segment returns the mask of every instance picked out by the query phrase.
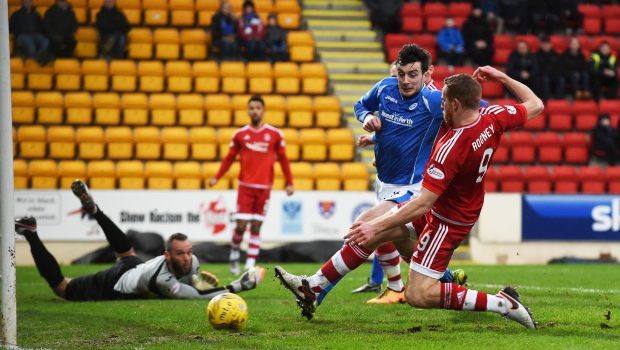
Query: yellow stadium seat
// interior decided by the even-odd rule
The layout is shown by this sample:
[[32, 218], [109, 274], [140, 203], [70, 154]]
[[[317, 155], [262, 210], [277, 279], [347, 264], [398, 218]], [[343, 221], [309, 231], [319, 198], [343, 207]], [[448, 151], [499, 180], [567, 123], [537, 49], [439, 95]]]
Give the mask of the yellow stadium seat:
[[147, 187], [150, 189], [160, 189], [158, 190], [172, 189], [173, 187], [172, 164], [167, 161], [150, 161], [146, 163], [145, 171], [145, 175], [147, 179]]
[[53, 66], [51, 65], [41, 67], [36, 61], [30, 59], [26, 61], [25, 69], [28, 73], [27, 81], [29, 90], [52, 90], [53, 73]]
[[289, 126], [294, 127], [302, 128], [309, 127], [313, 126], [313, 114], [312, 99], [308, 96], [289, 96], [287, 100], [287, 104], [289, 119]]
[[299, 69], [297, 64], [292, 62], [276, 62], [274, 65], [274, 76], [276, 80], [276, 92], [279, 94], [298, 94], [300, 90]]
[[368, 174], [368, 170], [366, 166], [362, 163], [342, 163], [341, 168], [341, 175], [344, 182], [343, 187], [344, 191], [367, 191], [369, 183]]
[[25, 73], [26, 73], [22, 59], [18, 57], [14, 57], [10, 59], [11, 84], [11, 88], [13, 91], [17, 90], [21, 90], [25, 88]]
[[145, 159], [152, 160], [159, 159], [161, 155], [161, 147], [160, 132], [158, 128], [154, 127], [136, 127], [134, 130], [135, 152], [135, 157], [138, 159]]
[[277, 16], [277, 21], [280, 27], [287, 30], [294, 30], [299, 29], [301, 20], [300, 15], [301, 14], [291, 13], [279, 13]]
[[322, 63], [301, 63], [300, 73], [302, 78], [302, 92], [305, 94], [315, 94], [322, 95], [326, 94], [327, 90], [327, 71], [325, 67]]
[[120, 10], [124, 13], [127, 19], [129, 24], [133, 26], [136, 25], [136, 26], [142, 24], [142, 17], [141, 4], [140, 0], [117, 0], [117, 5]]
[[207, 95], [205, 103], [205, 108], [208, 114], [207, 119], [207, 124], [213, 126], [227, 126], [231, 124], [231, 103], [229, 95]]
[[52, 160], [32, 160], [29, 165], [29, 172], [31, 179], [31, 189], [56, 189], [58, 184], [58, 171], [56, 162]]
[[198, 126], [204, 124], [204, 99], [202, 95], [198, 94], [182, 94], [178, 96], [177, 102], [177, 106], [179, 115], [179, 124], [186, 126]]
[[316, 63], [302, 63], [300, 66], [300, 73], [302, 78], [322, 78], [327, 79], [327, 71], [325, 66], [321, 63]]
[[314, 98], [314, 105], [316, 113], [316, 126], [326, 128], [335, 128], [341, 126], [341, 108], [339, 99], [335, 96], [319, 96]]
[[136, 59], [151, 59], [153, 51], [153, 39], [151, 30], [148, 28], [138, 27], [130, 30], [128, 34], [128, 43], [129, 58]]
[[89, 179], [89, 187], [92, 189], [114, 189], [116, 186], [116, 167], [114, 162], [109, 160], [103, 161], [92, 161], [88, 163], [87, 170], [87, 175]]
[[310, 62], [314, 61], [315, 56], [314, 51], [314, 46], [295, 46], [290, 48], [290, 57], [291, 61], [300, 62]]
[[95, 110], [95, 124], [100, 125], [116, 125], [120, 123], [120, 119], [121, 115], [120, 110], [120, 99], [118, 94], [114, 93], [95, 93], [93, 97], [93, 106]]
[[[239, 178], [238, 177], [240, 172], [240, 163], [236, 161], [237, 162], [233, 162], [233, 163], [227, 172], [223, 177], [227, 178], [231, 180], [235, 180]], [[234, 185], [234, 181], [233, 182]]]
[[37, 121], [41, 124], [59, 124], [63, 122], [63, 109], [64, 105], [63, 100], [63, 95], [58, 92], [39, 92], [36, 97], [37, 109]]
[[249, 100], [252, 96], [253, 95], [245, 94], [237, 94], [232, 96], [232, 104], [231, 108], [234, 110], [240, 110], [244, 109], [247, 110], [248, 106]]
[[50, 126], [47, 134], [49, 145], [49, 158], [58, 159], [73, 159], [75, 156], [75, 132], [72, 126]]
[[272, 67], [270, 63], [266, 62], [250, 62], [247, 66], [247, 71], [246, 75], [249, 79], [249, 92], [253, 94], [270, 94], [273, 90], [273, 78]]
[[121, 99], [121, 105], [123, 113], [123, 125], [134, 125], [139, 126], [148, 124], [149, 115], [147, 95], [142, 93], [124, 93]]
[[284, 138], [286, 145], [286, 151], [287, 157], [290, 161], [294, 161], [299, 160], [300, 153], [299, 138], [299, 134], [297, 129], [291, 128], [285, 128], [281, 130], [283, 131]]
[[167, 87], [169, 92], [184, 93], [189, 93], [192, 89], [192, 69], [190, 63], [186, 61], [168, 61], [165, 67], [167, 79]]
[[78, 179], [85, 181], [86, 177], [86, 165], [83, 161], [79, 160], [65, 160], [59, 162], [58, 167], [58, 175], [60, 178], [60, 189], [70, 189], [73, 182]]
[[270, 0], [255, 0], [254, 3], [257, 13], [264, 13], [268, 14], [274, 12], [275, 8], [272, 1]]
[[133, 158], [133, 139], [132, 128], [125, 126], [120, 126], [118, 127], [108, 127], [105, 132], [107, 148], [107, 158], [115, 160], [124, 160]]
[[284, 97], [280, 95], [263, 95], [263, 99], [265, 102], [265, 108], [264, 121], [269, 124], [278, 127], [282, 127], [286, 124], [285, 103]]
[[305, 162], [291, 162], [291, 171], [293, 176], [295, 189], [302, 191], [309, 191], [314, 189], [313, 170], [311, 163]]
[[237, 131], [237, 128], [219, 128], [217, 134], [217, 141], [219, 150], [219, 154], [220, 158], [224, 158], [228, 154], [232, 140], [233, 136]]
[[54, 72], [56, 75], [56, 89], [60, 90], [69, 91], [75, 91], [80, 90], [81, 86], [81, 69], [80, 62], [75, 59], [56, 59], [54, 62]]
[[142, 61], [138, 63], [138, 71], [140, 83], [140, 91], [145, 92], [160, 92], [163, 90], [164, 80], [163, 76], [164, 74], [164, 69], [162, 61]]
[[183, 127], [166, 127], [162, 129], [161, 137], [164, 149], [163, 154], [163, 159], [172, 160], [184, 160], [188, 159], [189, 155], [188, 135], [187, 128]]
[[128, 92], [132, 92], [136, 90], [136, 66], [134, 61], [130, 60], [113, 60], [110, 64], [109, 68], [109, 72], [112, 77], [112, 90], [117, 91]]
[[175, 188], [181, 190], [196, 190], [201, 189], [202, 183], [202, 178], [200, 164], [197, 162], [191, 161], [186, 162], [175, 162], [173, 170], [173, 175], [175, 179]]
[[177, 29], [169, 28], [162, 28], [154, 30], [154, 40], [156, 47], [155, 51], [155, 55], [157, 59], [171, 60], [175, 60], [179, 59], [180, 55], [180, 42], [179, 33]]
[[84, 90], [91, 91], [107, 91], [109, 84], [108, 66], [107, 61], [103, 60], [84, 60], [82, 63], [82, 73], [84, 76]]
[[311, 32], [307, 31], [290, 31], [287, 36], [287, 43], [288, 47], [303, 46], [315, 46], [315, 42]]
[[164, 26], [168, 24], [169, 15], [168, 6], [167, 0], [143, 0], [142, 7], [144, 11], [144, 24], [154, 26]]
[[176, 124], [176, 97], [172, 94], [151, 94], [149, 101], [151, 112], [151, 124], [156, 125], [168, 126]]
[[77, 42], [75, 53], [78, 58], [93, 58], [97, 56], [97, 48], [99, 40], [97, 30], [93, 27], [79, 27], [75, 35]]
[[219, 8], [220, 7], [220, 3], [216, 1], [208, 0], [196, 0], [196, 9], [198, 13], [198, 26], [209, 27], [211, 26], [212, 18]]
[[244, 63], [240, 62], [223, 62], [220, 66], [220, 71], [226, 73], [222, 75], [222, 92], [232, 94], [245, 94], [246, 92], [247, 79], [245, 77], [245, 68]]
[[103, 5], [103, 0], [89, 0], [88, 3], [88, 7], [90, 11], [90, 22], [93, 24], [97, 23], [96, 22], [96, 15], [99, 11]]
[[210, 127], [195, 127], [191, 128], [190, 127], [189, 138], [191, 145], [191, 158], [195, 160], [214, 160], [216, 157], [216, 153], [215, 130]]
[[92, 104], [91, 95], [87, 93], [82, 92], [66, 93], [65, 98], [66, 122], [69, 124], [90, 124], [92, 120]]
[[188, 60], [205, 60], [207, 56], [207, 36], [206, 32], [202, 29], [184, 29], [181, 33], [181, 39], [183, 55], [183, 59]]
[[31, 125], [29, 126], [23, 126], [18, 129], [19, 152], [21, 158], [46, 158], [46, 130], [43, 126], [35, 125]]
[[219, 68], [216, 62], [212, 61], [206, 61], [204, 62], [195, 62], [193, 65], [193, 74], [195, 81], [195, 88], [196, 92], [205, 93], [215, 93], [219, 92]]
[[247, 125], [250, 123], [250, 117], [249, 117], [247, 109], [242, 109], [238, 110], [235, 110], [234, 112], [233, 125], [239, 127]]
[[145, 185], [144, 176], [144, 164], [140, 161], [119, 161], [117, 164], [117, 176], [119, 180], [119, 188], [122, 189], [134, 189], [132, 190], [144, 189], [144, 183]]
[[330, 163], [316, 163], [314, 166], [314, 176], [317, 190], [332, 191], [339, 191], [341, 187], [340, 176], [340, 169], [338, 163], [328, 162]]
[[208, 183], [209, 179], [213, 178], [216, 174], [220, 166], [220, 162], [209, 162], [203, 164], [202, 172], [205, 183], [205, 187], [212, 190], [225, 190], [230, 188], [230, 184], [231, 182], [229, 178], [224, 177], [219, 180], [215, 186], [209, 187]]
[[349, 161], [353, 160], [355, 149], [354, 138], [352, 133], [350, 129], [344, 128], [337, 129], [327, 129], [327, 136], [329, 147], [329, 156], [330, 160], [335, 161]]
[[302, 146], [302, 159], [306, 161], [324, 161], [327, 159], [326, 155], [327, 147], [325, 144], [326, 138], [324, 130], [317, 128], [312, 129], [304, 129], [300, 130], [300, 143]]
[[171, 11], [171, 25], [176, 26], [194, 26], [195, 22], [195, 13], [194, 0], [169, 0], [169, 4]]
[[12, 107], [12, 117], [13, 123], [33, 124], [35, 119], [35, 99], [34, 94], [30, 91], [14, 91], [11, 93]]
[[77, 21], [79, 24], [83, 24], [87, 23], [88, 15], [88, 11], [87, 0], [68, 0], [71, 5], [73, 9], [76, 16]]
[[22, 159], [13, 159], [14, 179], [14, 189], [24, 189], [28, 188], [28, 177], [29, 179], [28, 167], [26, 161]]
[[301, 9], [298, 2], [295, 0], [275, 0], [275, 11], [278, 13], [294, 13], [299, 14], [301, 13]]
[[96, 126], [90, 127], [79, 127], [77, 130], [78, 154], [78, 158], [91, 160], [104, 158], [104, 139], [103, 128]]

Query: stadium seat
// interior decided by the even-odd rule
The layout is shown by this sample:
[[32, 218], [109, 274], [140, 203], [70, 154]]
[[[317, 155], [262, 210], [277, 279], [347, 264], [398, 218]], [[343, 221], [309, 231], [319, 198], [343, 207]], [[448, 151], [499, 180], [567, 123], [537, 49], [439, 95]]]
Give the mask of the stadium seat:
[[263, 98], [265, 102], [265, 108], [264, 121], [269, 124], [278, 127], [282, 127], [286, 124], [285, 105], [285, 101], [283, 96], [279, 95], [264, 95]]
[[93, 107], [95, 110], [95, 124], [100, 125], [118, 125], [120, 122], [120, 99], [118, 94], [114, 93], [96, 93], [93, 97]]
[[160, 130], [156, 127], [136, 127], [134, 130], [135, 156], [137, 159], [152, 160], [156, 160], [160, 158], [161, 154], [161, 145]]
[[66, 93], [65, 98], [66, 123], [71, 124], [90, 124], [92, 121], [92, 104], [91, 95], [87, 93], [82, 92]]
[[127, 160], [133, 158], [133, 153], [134, 143], [132, 129], [126, 126], [122, 126], [118, 127], [108, 127], [105, 132], [107, 148], [107, 158], [114, 160]]
[[147, 188], [150, 189], [164, 190], [168, 190], [173, 188], [173, 183], [172, 164], [167, 161], [147, 161], [145, 169], [145, 175], [147, 179]]
[[30, 59], [26, 61], [25, 69], [28, 73], [27, 80], [27, 85], [29, 90], [51, 90], [53, 85], [53, 69], [52, 65], [44, 66], [40, 66], [35, 60]]
[[550, 114], [548, 122], [549, 124], [549, 128], [556, 131], [567, 131], [572, 130], [573, 126], [572, 118], [570, 114]]
[[499, 65], [505, 65], [508, 63], [508, 59], [510, 55], [514, 49], [506, 48], [496, 48], [495, 51], [493, 58], [493, 63]]
[[522, 41], [525, 42], [528, 46], [530, 50], [530, 51], [534, 52], [538, 51], [540, 44], [537, 36], [532, 34], [527, 34], [525, 35], [516, 35], [514, 39], [516, 43]]
[[49, 144], [49, 158], [56, 159], [73, 159], [75, 156], [75, 133], [73, 127], [67, 126], [52, 126], [48, 128], [47, 137]]
[[616, 114], [620, 113], [620, 100], [613, 99], [609, 100], [607, 99], [603, 99], [599, 101], [598, 109], [598, 113], [601, 113]]
[[58, 92], [39, 92], [36, 97], [37, 113], [37, 122], [40, 124], [62, 124], [64, 117], [64, 106], [63, 95]]
[[547, 194], [551, 193], [551, 187], [552, 179], [548, 169], [546, 166], [526, 166], [524, 172], [524, 176], [527, 183], [527, 189], [528, 193]]
[[183, 59], [188, 60], [202, 60], [206, 59], [207, 55], [207, 35], [203, 29], [186, 29], [181, 32], [181, 40], [183, 55]]
[[542, 131], [546, 129], [547, 127], [547, 114], [543, 113], [542, 114], [537, 116], [536, 118], [528, 120], [524, 125], [524, 129], [528, 130], [537, 131]]
[[329, 145], [329, 159], [332, 161], [352, 161], [355, 154], [355, 146], [353, 134], [351, 130], [347, 128], [333, 128], [327, 130], [327, 141]]
[[554, 180], [554, 193], [578, 193], [578, 180], [576, 171], [574, 166], [559, 165], [561, 166], [554, 166], [552, 169], [552, 173]]
[[602, 16], [602, 7], [596, 4], [587, 4], [582, 3], [578, 4], [578, 10], [584, 17], [595, 18], [601, 18]]
[[132, 125], [136, 126], [147, 125], [149, 119], [147, 95], [142, 93], [124, 93], [121, 99], [121, 104], [123, 115], [123, 125]]
[[550, 36], [550, 42], [552, 46], [553, 49], [560, 54], [565, 52], [569, 45], [568, 40], [562, 35], [554, 34]]
[[313, 173], [315, 181], [316, 186], [316, 190], [323, 191], [339, 191], [341, 187], [340, 174], [340, 168], [338, 163], [329, 162], [327, 163], [316, 163], [314, 166], [314, 171]]
[[279, 94], [298, 94], [300, 91], [300, 84], [298, 64], [291, 62], [276, 62], [274, 65], [274, 76], [276, 80], [276, 92]]
[[108, 65], [105, 60], [82, 60], [83, 87], [85, 91], [107, 91], [109, 84]]
[[498, 179], [500, 180], [501, 192], [524, 192], [525, 187], [524, 184], [523, 172], [520, 166], [510, 165], [507, 165], [498, 167]]
[[238, 109], [234, 111], [233, 118], [233, 126], [238, 127], [244, 126], [250, 123], [250, 118], [247, 111], [247, 107], [243, 109]]
[[586, 166], [579, 169], [579, 174], [578, 174], [581, 186], [581, 193], [586, 194], [604, 194], [606, 191], [606, 181], [605, 176], [601, 167], [595, 166], [590, 167]]
[[88, 163], [87, 168], [87, 176], [89, 180], [89, 187], [92, 189], [114, 189], [116, 186], [116, 167], [114, 162], [109, 160], [103, 161], [92, 161]]
[[305, 162], [291, 162], [291, 170], [294, 181], [295, 189], [302, 191], [309, 191], [314, 189], [313, 173], [313, 169], [311, 163]]
[[215, 176], [217, 172], [220, 167], [220, 162], [207, 162], [203, 163], [202, 170], [202, 176], [205, 182], [205, 188], [213, 190], [225, 190], [230, 188], [230, 179], [223, 177], [217, 182], [215, 186], [209, 187], [208, 181]]
[[164, 81], [164, 69], [162, 61], [140, 61], [138, 64], [138, 70], [140, 91], [145, 92], [159, 92], [163, 91]]
[[503, 97], [504, 93], [504, 88], [503, 84], [496, 82], [488, 81], [484, 81], [482, 84], [482, 91], [484, 99], [488, 98], [492, 98]]
[[[301, 20], [300, 15], [299, 13], [278, 13], [277, 15], [277, 19], [278, 25], [284, 29], [289, 30], [294, 30], [299, 29]], [[279, 0], [278, 3], [280, 2]]]
[[596, 114], [575, 114], [575, 130], [580, 131], [586, 132], [590, 132], [596, 125], [598, 121], [598, 115]]
[[219, 92], [220, 88], [219, 75], [219, 68], [216, 62], [212, 61], [207, 61], [203, 62], [195, 62], [193, 65], [193, 74], [195, 82], [195, 91], [201, 93], [215, 93]]
[[602, 22], [601, 19], [597, 18], [584, 18], [583, 23], [583, 29], [584, 33], [593, 35], [597, 35], [601, 33], [602, 26]]
[[165, 26], [168, 24], [169, 18], [168, 4], [167, 0], [142, 0], [142, 7], [144, 11], [144, 24], [150, 26]]
[[23, 126], [19, 128], [18, 132], [19, 152], [20, 158], [30, 158], [34, 159], [41, 158], [45, 158], [47, 154], [47, 143], [46, 130], [43, 126], [35, 125], [31, 125], [29, 126]]
[[246, 88], [247, 82], [245, 74], [245, 67], [244, 63], [240, 62], [222, 62], [220, 65], [220, 71], [225, 73], [225, 75], [222, 75], [222, 93], [235, 94], [242, 94], [246, 93]]
[[201, 189], [202, 185], [202, 181], [201, 168], [198, 162], [189, 161], [187, 162], [175, 162], [173, 169], [173, 176], [175, 180], [175, 188], [179, 190], [197, 190]]
[[33, 124], [35, 119], [35, 98], [34, 94], [30, 91], [12, 91], [11, 95], [12, 105], [12, 117], [13, 123]]
[[435, 33], [439, 32], [445, 25], [445, 17], [439, 16], [433, 16], [431, 17], [425, 17], [425, 26], [426, 32]]
[[77, 129], [76, 138], [78, 145], [78, 159], [91, 160], [104, 159], [104, 136], [103, 129], [98, 126], [88, 126], [86, 127], [80, 127]]
[[195, 22], [195, 9], [194, 0], [169, 0], [169, 6], [171, 10], [171, 26], [194, 26]]
[[291, 127], [304, 128], [313, 126], [313, 110], [312, 101], [309, 96], [289, 96], [287, 100], [287, 106], [289, 118], [289, 126]]
[[522, 163], [533, 163], [535, 159], [535, 150], [534, 143], [531, 132], [525, 132], [515, 131], [510, 133], [510, 137], [508, 140], [511, 147], [511, 158], [513, 162]]
[[211, 126], [227, 126], [231, 125], [232, 119], [232, 114], [230, 108], [231, 101], [229, 95], [207, 95], [205, 103], [205, 108], [208, 114], [207, 117], [207, 124]]
[[134, 59], [151, 59], [153, 56], [153, 38], [152, 31], [148, 28], [140, 27], [130, 29], [128, 36], [128, 46], [129, 58]]
[[601, 10], [601, 14], [603, 18], [608, 19], [616, 18], [620, 18], [620, 5], [616, 4], [603, 4]]
[[595, 114], [597, 113], [599, 109], [597, 103], [593, 101], [575, 101], [572, 106], [572, 110], [573, 114], [577, 115], [582, 114]]
[[162, 60], [178, 60], [180, 56], [180, 42], [179, 31], [174, 28], [159, 28], [155, 29], [153, 37], [155, 45], [155, 58]]
[[316, 112], [316, 127], [331, 128], [339, 127], [341, 124], [341, 106], [338, 97], [334, 96], [319, 96], [314, 98], [314, 108]]
[[60, 189], [67, 189], [71, 188], [71, 184], [77, 179], [84, 181], [86, 180], [86, 165], [83, 161], [79, 160], [63, 160], [58, 163], [58, 175], [60, 179]]
[[400, 12], [401, 17], [412, 16], [421, 16], [422, 14], [421, 4], [417, 2], [405, 2], [402, 6]]
[[425, 33], [421, 34], [416, 34], [412, 35], [411, 42], [423, 47], [428, 50], [432, 57], [437, 57], [436, 53], [437, 47], [436, 37], [434, 34]]
[[131, 60], [113, 60], [110, 64], [109, 68], [109, 72], [112, 77], [112, 90], [116, 91], [125, 92], [132, 92], [136, 90], [136, 84], [137, 80], [136, 73], [136, 67], [135, 63]]
[[149, 99], [149, 103], [151, 111], [151, 125], [171, 126], [176, 124], [176, 97], [172, 94], [151, 94]]
[[56, 59], [54, 62], [54, 72], [56, 76], [56, 89], [66, 91], [75, 91], [80, 90], [81, 86], [81, 69], [80, 62], [75, 59]]
[[300, 130], [300, 143], [302, 146], [302, 159], [305, 161], [323, 161], [327, 160], [327, 145], [325, 144], [326, 136], [324, 130], [317, 128], [311, 129], [304, 129]]
[[189, 141], [191, 145], [191, 159], [200, 161], [209, 160], [214, 160], [217, 155], [215, 136], [215, 129], [208, 127], [194, 127], [189, 129]]
[[605, 33], [608, 34], [613, 34], [617, 35], [620, 34], [620, 18], [609, 18], [605, 19]]
[[343, 189], [346, 191], [367, 191], [369, 186], [368, 174], [368, 170], [365, 164], [359, 163], [351, 162], [353, 163], [342, 163], [341, 168], [341, 174], [343, 181]]
[[238, 128], [219, 128], [217, 131], [216, 141], [218, 145], [220, 158], [224, 158], [228, 153], [233, 136], [237, 132]]
[[605, 174], [607, 182], [608, 188], [608, 193], [613, 194], [620, 194], [620, 166], [610, 166], [606, 168]]
[[302, 93], [307, 94], [323, 95], [327, 93], [327, 71], [325, 66], [321, 63], [302, 63], [300, 69], [300, 73], [302, 80]]
[[253, 94], [268, 94], [272, 93], [273, 89], [273, 77], [271, 64], [267, 62], [249, 62], [247, 65], [247, 71], [246, 75], [249, 79], [249, 92]]
[[14, 179], [14, 189], [27, 189], [29, 184], [29, 179], [28, 166], [25, 160], [21, 159], [13, 159]]
[[182, 93], [189, 93], [192, 89], [192, 70], [191, 66], [189, 62], [183, 61], [168, 61], [165, 67], [167, 79], [167, 89], [169, 92]]
[[34, 160], [29, 163], [29, 173], [31, 181], [31, 189], [56, 189], [58, 184], [58, 171], [56, 162], [52, 160]]
[[510, 157], [510, 148], [508, 144], [507, 138], [504, 138], [504, 139], [500, 144], [496, 150], [493, 156], [493, 162], [496, 163], [505, 163], [509, 161]]
[[130, 25], [135, 26], [140, 25], [142, 22], [141, 0], [117, 0], [117, 5], [120, 10], [124, 13]]
[[551, 114], [572, 114], [572, 109], [570, 104], [569, 101], [565, 100], [561, 99], [563, 100], [548, 100], [546, 104], [545, 105], [545, 112]]
[[498, 192], [499, 188], [497, 171], [495, 166], [489, 166], [486, 173], [484, 177], [484, 186], [485, 192]]
[[562, 143], [564, 150], [564, 159], [566, 163], [577, 164], [584, 164], [588, 162], [589, 158], [589, 139], [586, 134], [577, 132], [578, 133], [566, 133], [563, 138]]
[[11, 84], [11, 88], [13, 91], [22, 90], [25, 88], [25, 74], [27, 73], [24, 67], [23, 60], [18, 57], [14, 57], [10, 59]]
[[119, 189], [128, 189], [137, 190], [144, 189], [144, 164], [140, 161], [133, 161], [119, 161], [117, 164], [117, 175], [119, 182]]
[[553, 132], [542, 132], [536, 134], [535, 144], [538, 149], [538, 161], [542, 163], [558, 163], [562, 161], [562, 153], [561, 140], [557, 133]]
[[164, 147], [163, 154], [163, 159], [170, 160], [187, 160], [189, 156], [188, 133], [186, 127], [166, 127], [162, 129], [161, 138]]
[[[384, 44], [387, 49], [392, 48], [396, 48], [400, 49], [403, 45], [407, 44], [410, 42], [409, 37], [407, 34], [399, 33], [389, 33], [384, 36]], [[403, 22], [403, 31], [407, 32], [404, 27], [405, 24]]]
[[452, 2], [448, 4], [448, 12], [449, 16], [456, 17], [467, 17], [471, 14], [472, 8], [472, 4], [468, 2]]
[[178, 96], [177, 105], [179, 117], [179, 124], [186, 126], [198, 126], [204, 124], [204, 99], [202, 95], [198, 94], [182, 94]]
[[195, 7], [198, 13], [198, 25], [201, 26], [207, 27], [211, 26], [212, 16], [218, 11], [219, 7], [219, 3], [211, 0], [196, 0]]
[[291, 161], [295, 161], [299, 160], [300, 154], [300, 147], [299, 143], [300, 143], [298, 130], [293, 128], [283, 128], [282, 131], [286, 145], [286, 152], [287, 158]]
[[77, 44], [75, 50], [75, 55], [79, 58], [93, 58], [97, 56], [99, 38], [96, 29], [93, 27], [79, 27], [76, 32], [75, 37]]
[[289, 48], [290, 57], [291, 61], [298, 62], [310, 62], [314, 61], [315, 57], [315, 51], [314, 46], [294, 46]]

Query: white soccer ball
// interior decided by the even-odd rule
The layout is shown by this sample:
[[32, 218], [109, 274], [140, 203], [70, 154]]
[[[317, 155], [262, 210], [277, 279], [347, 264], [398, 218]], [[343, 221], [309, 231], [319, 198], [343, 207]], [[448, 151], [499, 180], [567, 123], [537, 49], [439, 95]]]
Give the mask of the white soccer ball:
[[248, 319], [248, 308], [246, 302], [241, 297], [236, 294], [230, 293], [223, 293], [215, 297], [208, 303], [207, 310], [207, 314], [210, 324], [216, 329], [230, 329], [239, 330], [244, 327]]

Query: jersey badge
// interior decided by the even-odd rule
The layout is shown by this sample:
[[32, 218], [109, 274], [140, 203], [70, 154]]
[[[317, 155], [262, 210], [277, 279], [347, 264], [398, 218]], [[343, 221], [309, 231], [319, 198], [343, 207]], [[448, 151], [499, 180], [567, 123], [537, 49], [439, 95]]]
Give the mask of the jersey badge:
[[419, 103], [414, 103], [410, 105], [408, 109], [411, 111], [415, 110], [417, 108], [418, 104]]
[[440, 169], [436, 168], [434, 164], [431, 164], [427, 170], [428, 175], [433, 178], [437, 180], [443, 180], [445, 177], [445, 175]]
[[244, 137], [244, 139], [245, 141], [250, 140], [250, 135], [246, 134]]
[[264, 136], [264, 140], [268, 142], [269, 140], [270, 142], [270, 134], [265, 134]]
[[508, 113], [513, 115], [516, 114], [516, 108], [513, 106], [505, 106], [506, 110], [507, 108]]

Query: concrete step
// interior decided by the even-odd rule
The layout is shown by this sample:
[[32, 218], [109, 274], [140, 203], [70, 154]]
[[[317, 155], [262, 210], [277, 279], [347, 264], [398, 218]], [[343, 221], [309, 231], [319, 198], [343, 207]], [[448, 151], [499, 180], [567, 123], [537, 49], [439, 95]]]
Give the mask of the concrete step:
[[373, 31], [360, 31], [356, 30], [354, 31], [346, 30], [314, 30], [313, 33], [315, 40], [320, 41], [320, 40], [333, 41], [377, 41], [376, 33]]
[[340, 62], [355, 63], [368, 63], [372, 62], [377, 63], [384, 62], [385, 58], [383, 52], [379, 51], [375, 52], [361, 52], [339, 51], [332, 51], [330, 50], [321, 52], [321, 58], [324, 63]]
[[389, 65], [384, 62], [367, 62], [361, 63], [339, 62], [327, 62], [326, 67], [329, 73], [373, 73], [382, 74], [387, 73], [389, 69]]
[[381, 43], [372, 41], [367, 42], [361, 41], [351, 41], [353, 42], [345, 41], [322, 41], [316, 40], [315, 46], [322, 51], [326, 50], [355, 51], [363, 50], [380, 51], [383, 49]]
[[309, 18], [307, 20], [308, 28], [312, 30], [360, 30], [367, 31], [371, 29], [371, 23], [367, 20], [338, 20], [316, 19]]
[[365, 11], [359, 10], [342, 10], [330, 9], [326, 10], [308, 9], [304, 9], [302, 12], [303, 17], [307, 19], [316, 19], [323, 18], [327, 19], [350, 20], [367, 19], [368, 17]]

